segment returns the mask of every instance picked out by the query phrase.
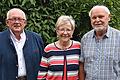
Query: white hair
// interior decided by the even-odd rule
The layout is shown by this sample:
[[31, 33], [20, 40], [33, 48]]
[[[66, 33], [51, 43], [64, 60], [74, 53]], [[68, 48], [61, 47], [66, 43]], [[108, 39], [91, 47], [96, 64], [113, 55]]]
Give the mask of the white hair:
[[66, 23], [66, 21], [69, 21], [72, 26], [73, 29], [75, 29], [75, 20], [71, 17], [73, 16], [69, 16], [63, 15], [59, 17], [56, 23], [56, 28], [57, 28], [62, 25]]
[[11, 12], [16, 11], [21, 12], [23, 15], [23, 17], [26, 21], [26, 15], [25, 14], [21, 9], [17, 8], [12, 8], [14, 9], [10, 9], [7, 13], [7, 19], [9, 19], [10, 15]]
[[89, 15], [90, 18], [91, 16], [91, 14], [93, 10], [97, 8], [97, 9], [100, 8], [104, 9], [106, 13], [107, 12], [109, 15], [110, 13], [110, 12], [108, 8], [106, 6], [102, 5], [95, 5], [97, 6], [92, 6], [94, 7], [90, 10]]

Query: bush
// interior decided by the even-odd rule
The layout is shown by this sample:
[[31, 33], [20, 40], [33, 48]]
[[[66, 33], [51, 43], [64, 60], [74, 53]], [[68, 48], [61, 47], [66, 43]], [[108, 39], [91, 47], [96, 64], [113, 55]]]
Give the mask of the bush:
[[91, 8], [95, 5], [100, 4], [107, 6], [110, 10], [112, 15], [112, 20], [111, 18], [110, 26], [115, 27], [115, 28], [120, 29], [120, 16], [119, 18], [120, 12], [120, 1], [116, 0], [2, 0], [0, 3], [0, 8], [1, 6], [0, 13], [0, 22], [1, 28], [0, 26], [0, 31], [2, 31], [6, 28], [5, 26], [5, 22], [6, 14], [9, 9], [14, 7], [18, 7], [25, 11], [26, 15], [27, 15], [28, 23], [26, 27], [27, 30], [33, 31], [38, 33], [41, 34], [42, 37], [45, 43], [45, 45], [49, 43], [51, 43], [57, 40], [56, 37], [55, 29], [55, 24], [57, 20], [57, 18], [61, 15], [72, 15], [76, 22], [76, 28], [73, 37], [74, 41], [75, 40], [81, 41], [80, 40], [83, 35], [84, 34], [91, 29], [92, 29], [91, 27], [89, 18], [88, 13]]

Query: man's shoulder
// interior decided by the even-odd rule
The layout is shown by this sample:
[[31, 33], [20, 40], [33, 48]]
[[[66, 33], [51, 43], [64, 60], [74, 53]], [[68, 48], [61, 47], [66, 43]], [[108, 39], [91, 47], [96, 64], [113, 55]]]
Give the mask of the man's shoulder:
[[6, 30], [5, 30], [1, 32], [0, 31], [0, 36], [4, 36], [3, 37], [11, 33], [9, 31], [8, 29]]
[[36, 40], [41, 42], [43, 45], [43, 40], [40, 34], [39, 34], [35, 32], [29, 31], [25, 31], [26, 37], [32, 40]]
[[25, 31], [26, 34], [31, 34], [38, 35], [38, 33], [32, 31], [26, 30]]
[[32, 36], [41, 37], [41, 35], [35, 32], [31, 31], [25, 30], [26, 35], [28, 36]]
[[93, 37], [94, 33], [94, 30], [93, 29], [84, 34], [82, 38], [85, 38], [90, 37], [88, 38]]
[[116, 29], [117, 28], [110, 27], [110, 33], [111, 31], [112, 35], [115, 35], [120, 36], [120, 30]]
[[120, 30], [116, 29], [117, 28], [110, 27], [110, 30], [114, 32], [120, 33]]

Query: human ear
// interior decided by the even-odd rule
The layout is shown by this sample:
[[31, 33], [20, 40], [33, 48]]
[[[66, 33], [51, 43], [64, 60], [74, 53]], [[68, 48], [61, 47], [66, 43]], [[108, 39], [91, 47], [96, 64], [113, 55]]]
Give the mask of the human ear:
[[108, 17], [109, 18], [108, 20], [109, 22], [111, 18], [111, 14], [109, 14]]

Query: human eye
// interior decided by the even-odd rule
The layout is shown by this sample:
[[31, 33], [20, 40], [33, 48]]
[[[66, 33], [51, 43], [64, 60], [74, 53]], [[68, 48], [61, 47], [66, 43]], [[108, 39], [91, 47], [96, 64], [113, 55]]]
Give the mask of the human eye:
[[14, 19], [12, 18], [7, 19], [10, 21], [14, 21]]
[[25, 21], [25, 19], [19, 18], [17, 19], [20, 21]]
[[66, 31], [70, 32], [72, 30], [70, 29], [66, 29]]
[[62, 29], [58, 29], [61, 31], [64, 31], [63, 27]]
[[101, 15], [97, 17], [102, 18], [105, 16]]
[[94, 17], [93, 15], [92, 19], [96, 19], [95, 15]]

